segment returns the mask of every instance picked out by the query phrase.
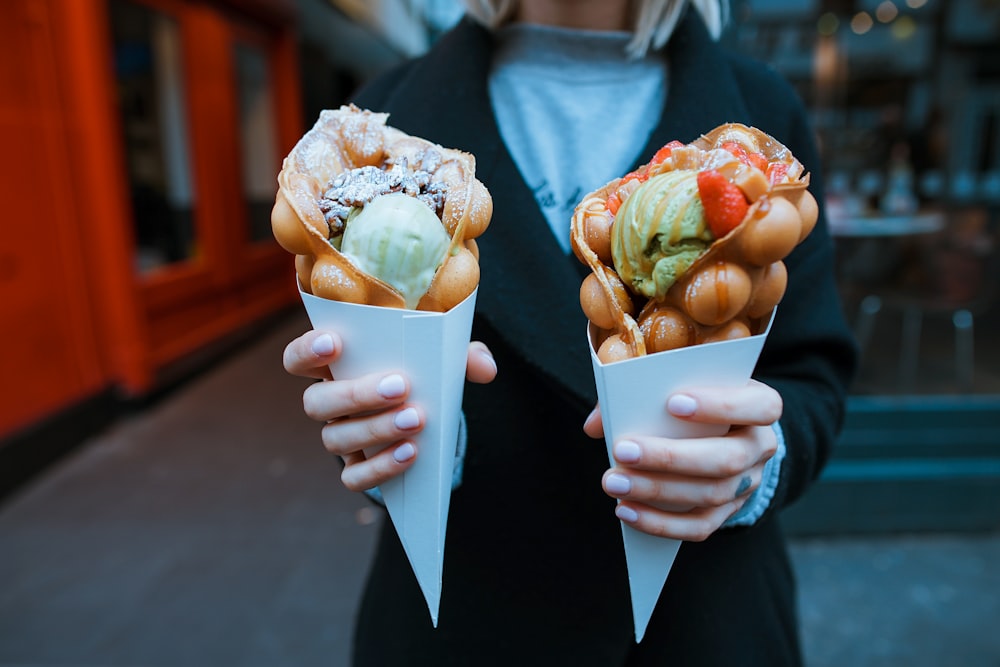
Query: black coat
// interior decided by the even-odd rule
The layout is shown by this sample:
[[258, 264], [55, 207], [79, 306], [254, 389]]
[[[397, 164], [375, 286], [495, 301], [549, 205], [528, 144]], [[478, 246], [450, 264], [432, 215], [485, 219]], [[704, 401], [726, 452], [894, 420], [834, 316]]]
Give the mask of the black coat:
[[[832, 272], [832, 244], [822, 217], [816, 229], [788, 258], [789, 286], [755, 375], [781, 392], [785, 407], [781, 423], [789, 448], [772, 508], [754, 527], [721, 530], [705, 542], [682, 545], [642, 644], [635, 645], [619, 520], [612, 514], [616, 503], [602, 492], [601, 478], [608, 465], [604, 443], [584, 436], [581, 425], [597, 399], [578, 297], [583, 265], [562, 251], [501, 140], [489, 103], [487, 85], [492, 45], [489, 33], [466, 19], [442, 38], [428, 54], [372, 82], [355, 100], [359, 106], [390, 113], [389, 125], [476, 156], [477, 174], [494, 197], [494, 218], [480, 242], [482, 275], [473, 336], [491, 346], [500, 371], [492, 385], [467, 385], [464, 407], [470, 432], [463, 484], [453, 494], [448, 527], [439, 627], [433, 630], [426, 605], [392, 527], [386, 521], [359, 615], [355, 654], [358, 665], [573, 665], [786, 665], [800, 662], [794, 603], [794, 582], [775, 512], [799, 496], [825, 463], [841, 421], [847, 382], [854, 369], [854, 347], [841, 315]], [[791, 88], [770, 69], [727, 53], [711, 40], [698, 17], [690, 11], [667, 47], [671, 84], [659, 124], [642, 154], [648, 157], [670, 140], [690, 141], [721, 123], [742, 122], [763, 129], [787, 145], [812, 172], [812, 193], [822, 200], [819, 160], [804, 110]]]

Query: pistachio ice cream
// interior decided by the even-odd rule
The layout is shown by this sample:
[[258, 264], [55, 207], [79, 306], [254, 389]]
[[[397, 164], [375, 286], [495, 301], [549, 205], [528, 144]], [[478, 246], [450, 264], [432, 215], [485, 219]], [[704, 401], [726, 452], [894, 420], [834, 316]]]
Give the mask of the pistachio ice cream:
[[703, 205], [698, 192], [697, 171], [677, 170], [651, 177], [634, 191], [622, 204], [611, 231], [611, 251], [615, 269], [622, 280], [638, 293], [650, 298], [661, 299], [676, 281], [710, 245], [714, 238], [706, 224]]

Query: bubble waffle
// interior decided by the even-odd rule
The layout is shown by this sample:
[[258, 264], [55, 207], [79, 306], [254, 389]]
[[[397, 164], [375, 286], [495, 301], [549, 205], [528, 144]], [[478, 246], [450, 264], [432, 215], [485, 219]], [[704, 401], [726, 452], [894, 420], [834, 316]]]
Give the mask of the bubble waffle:
[[688, 145], [671, 141], [648, 164], [584, 197], [573, 213], [571, 238], [574, 254], [593, 271], [581, 284], [580, 297], [582, 307], [592, 326], [599, 359], [604, 363], [699, 344], [760, 334], [785, 291], [788, 276], [782, 260], [810, 233], [818, 217], [817, 203], [808, 191], [809, 177], [788, 149], [762, 131], [739, 124], [724, 124]]
[[[479, 282], [478, 250], [475, 239], [488, 227], [492, 213], [492, 200], [485, 186], [475, 178], [474, 156], [418, 138], [386, 125], [388, 114], [376, 113], [351, 105], [322, 112], [314, 127], [302, 137], [284, 161], [278, 177], [279, 188], [271, 216], [273, 235], [284, 249], [296, 255], [295, 268], [302, 290], [323, 298], [360, 304], [445, 312], [472, 294]], [[402, 192], [415, 197], [434, 210], [446, 233], [444, 244], [447, 248], [426, 289], [411, 305], [398, 287], [365, 270], [340, 245], [355, 214], [380, 196]], [[396, 272], [411, 262], [404, 255], [401, 262], [391, 261]], [[330, 191], [338, 191], [334, 202]]]

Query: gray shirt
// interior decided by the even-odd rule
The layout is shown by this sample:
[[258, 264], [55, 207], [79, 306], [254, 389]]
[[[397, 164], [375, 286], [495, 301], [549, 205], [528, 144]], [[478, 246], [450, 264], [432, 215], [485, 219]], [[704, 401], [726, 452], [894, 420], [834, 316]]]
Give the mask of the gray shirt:
[[638, 155], [658, 121], [666, 97], [667, 69], [662, 53], [634, 61], [624, 53], [631, 34], [623, 32], [584, 31], [528, 24], [514, 24], [497, 31], [498, 46], [490, 74], [489, 91], [499, 131], [517, 167], [536, 198], [558, 241], [568, 253], [572, 210], [584, 195], [628, 171], [633, 163], [647, 161], [651, 156]]

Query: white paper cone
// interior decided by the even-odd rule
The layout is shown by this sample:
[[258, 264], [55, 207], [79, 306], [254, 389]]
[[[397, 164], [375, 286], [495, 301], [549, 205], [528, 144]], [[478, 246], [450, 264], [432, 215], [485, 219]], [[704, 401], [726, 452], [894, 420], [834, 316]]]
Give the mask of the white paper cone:
[[[592, 331], [588, 329], [592, 360], [610, 464], [615, 465], [612, 450], [613, 443], [627, 435], [650, 435], [679, 438], [718, 436], [728, 431], [728, 426], [686, 422], [672, 417], [665, 408], [669, 395], [687, 386], [738, 386], [746, 384], [752, 373], [773, 320], [773, 314], [765, 332], [748, 338], [693, 346], [607, 364], [600, 363], [593, 344]], [[677, 540], [651, 536], [622, 523], [622, 530], [632, 603], [636, 642], [641, 640], [681, 543]]]
[[445, 314], [352, 304], [323, 299], [300, 291], [306, 310], [314, 328], [336, 331], [344, 342], [344, 354], [330, 367], [335, 379], [350, 379], [373, 373], [403, 372], [409, 378], [411, 389], [408, 402], [421, 406], [425, 414], [425, 427], [413, 438], [419, 455], [410, 469], [380, 487], [387, 509], [427, 602], [433, 623], [436, 628], [441, 593], [444, 547], [469, 343], [477, 291]]

